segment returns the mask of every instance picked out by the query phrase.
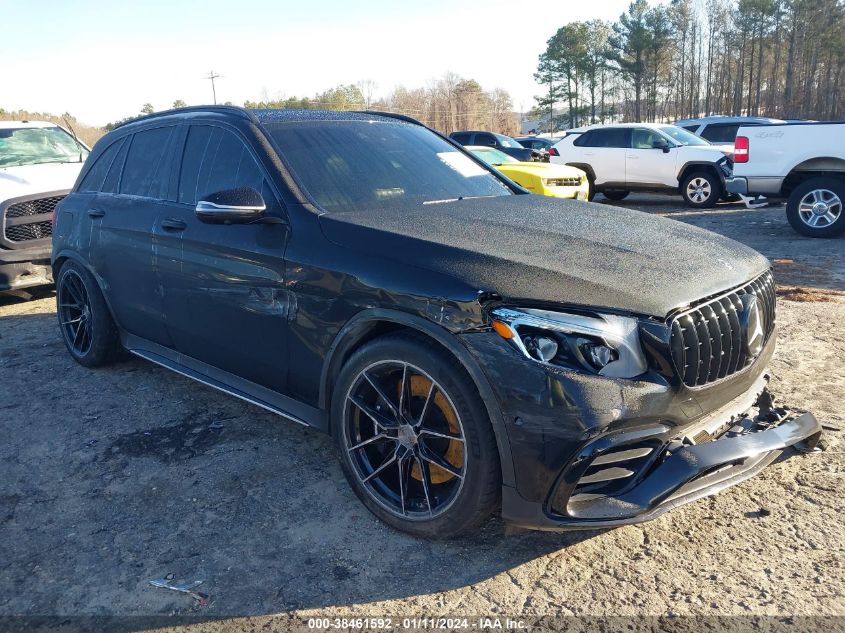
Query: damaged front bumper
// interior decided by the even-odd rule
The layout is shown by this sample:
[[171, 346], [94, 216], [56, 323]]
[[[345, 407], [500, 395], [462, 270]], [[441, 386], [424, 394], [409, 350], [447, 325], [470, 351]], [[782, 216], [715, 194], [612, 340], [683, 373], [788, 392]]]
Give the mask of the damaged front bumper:
[[[671, 509], [716, 493], [753, 476], [773, 461], [787, 448], [800, 446], [808, 451], [814, 448], [821, 434], [821, 425], [810, 412], [791, 417], [786, 410], [773, 408], [769, 391], [764, 390], [756, 403], [760, 413], [753, 416], [748, 415], [728, 422], [717, 436], [700, 435], [698, 444], [686, 436], [667, 441], [667, 427], [642, 428], [603, 438], [586, 446], [562, 474], [546, 504], [528, 503], [513, 489], [503, 489], [503, 515], [509, 522], [527, 527], [556, 530], [605, 528], [648, 521]], [[615, 492], [606, 487], [627, 479]]]

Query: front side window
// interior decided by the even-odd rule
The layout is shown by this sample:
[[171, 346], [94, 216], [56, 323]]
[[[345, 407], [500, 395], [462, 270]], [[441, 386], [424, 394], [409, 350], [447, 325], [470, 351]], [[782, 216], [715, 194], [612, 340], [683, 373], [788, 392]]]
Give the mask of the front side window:
[[39, 128], [35, 127], [9, 128], [0, 129], [0, 167], [9, 167], [48, 163], [62, 163], [83, 162], [89, 152], [61, 127], [57, 126]]
[[484, 146], [494, 147], [497, 145], [495, 137], [491, 134], [486, 133], [482, 134], [476, 134], [474, 144]]
[[398, 210], [409, 205], [441, 203], [465, 198], [513, 195], [512, 191], [493, 174], [437, 135], [420, 126], [394, 122], [374, 121], [309, 121], [266, 124], [267, 128], [279, 149], [281, 157], [303, 186], [321, 207], [330, 212], [348, 212], [377, 208]]
[[229, 189], [249, 187], [263, 193], [264, 176], [261, 169], [243, 141], [231, 131], [219, 127], [204, 125], [193, 125], [189, 130], [184, 150], [178, 195], [178, 202], [193, 204], [209, 194]]
[[705, 146], [710, 144], [708, 141], [677, 126], [667, 126], [659, 128], [661, 132], [673, 140], [677, 145], [692, 146]]
[[660, 134], [652, 130], [645, 128], [636, 128], [632, 130], [632, 149], [652, 149], [658, 146], [662, 142], [667, 143], [666, 139]]
[[167, 198], [171, 171], [171, 158], [170, 145], [176, 129], [175, 125], [138, 131], [131, 140], [125, 162], [119, 191], [122, 194], [161, 199]]
[[514, 140], [510, 138], [505, 136], [497, 135], [497, 140], [499, 141], [499, 145], [503, 147], [512, 148], [518, 148], [522, 149], [524, 147]]

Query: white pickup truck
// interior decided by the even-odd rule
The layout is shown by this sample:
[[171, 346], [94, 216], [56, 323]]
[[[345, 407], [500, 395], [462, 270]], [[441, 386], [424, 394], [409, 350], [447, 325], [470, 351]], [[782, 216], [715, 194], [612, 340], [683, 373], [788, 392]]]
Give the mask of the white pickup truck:
[[758, 125], [738, 128], [735, 146], [733, 173], [726, 181], [727, 192], [744, 196], [767, 196], [787, 198], [787, 218], [794, 229], [804, 235], [812, 237], [833, 237], [845, 231], [845, 122], [823, 123], [800, 122]]
[[0, 121], [0, 291], [16, 290], [53, 283], [50, 265], [52, 224], [52, 214], [57, 204], [72, 188], [89, 150], [64, 128], [53, 123], [33, 121]]

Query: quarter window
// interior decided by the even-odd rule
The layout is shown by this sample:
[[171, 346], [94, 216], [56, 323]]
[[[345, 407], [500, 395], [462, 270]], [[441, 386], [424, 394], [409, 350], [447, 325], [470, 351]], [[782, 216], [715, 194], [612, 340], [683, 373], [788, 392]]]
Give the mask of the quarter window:
[[264, 179], [262, 171], [245, 144], [234, 133], [221, 128], [204, 125], [195, 125], [190, 128], [184, 150], [178, 196], [178, 202], [194, 204], [204, 196], [216, 192], [239, 187], [250, 187], [260, 192], [264, 190]]
[[117, 155], [125, 144], [125, 138], [121, 138], [109, 145], [100, 155], [87, 173], [80, 185], [79, 191], [88, 192], [96, 192], [100, 191], [104, 181]]
[[170, 166], [171, 161], [170, 142], [175, 130], [175, 126], [166, 126], [137, 132], [133, 137], [127, 155], [120, 186], [120, 193], [124, 194], [161, 199], [166, 199], [168, 192], [168, 188], [171, 171]]

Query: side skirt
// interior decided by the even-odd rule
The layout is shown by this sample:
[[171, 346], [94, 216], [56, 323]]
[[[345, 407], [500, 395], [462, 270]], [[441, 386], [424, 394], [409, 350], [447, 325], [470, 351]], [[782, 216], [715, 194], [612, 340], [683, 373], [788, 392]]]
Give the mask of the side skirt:
[[308, 427], [313, 427], [325, 432], [328, 430], [328, 414], [323, 410], [313, 407], [217, 368], [203, 362], [137, 336], [123, 333], [121, 337], [123, 345], [130, 353], [225, 393], [233, 396]]

